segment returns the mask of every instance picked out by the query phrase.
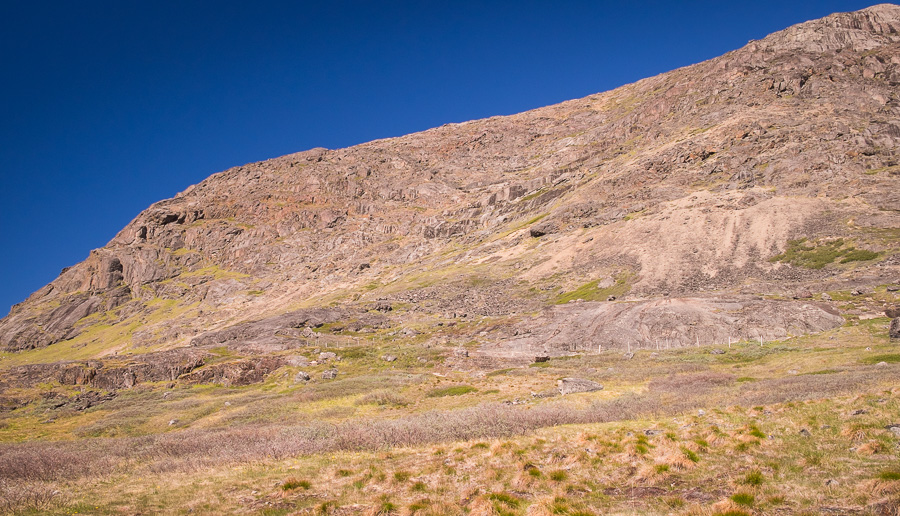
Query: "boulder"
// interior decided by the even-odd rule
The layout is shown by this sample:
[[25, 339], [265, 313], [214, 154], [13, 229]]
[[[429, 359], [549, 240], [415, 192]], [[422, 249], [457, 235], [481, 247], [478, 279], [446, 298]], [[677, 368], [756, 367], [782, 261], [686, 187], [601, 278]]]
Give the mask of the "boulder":
[[393, 362], [397, 360], [397, 357], [393, 355], [387, 354], [381, 357], [382, 360], [388, 362]]
[[329, 380], [335, 379], [337, 377], [338, 371], [335, 369], [329, 369], [322, 372], [322, 379]]
[[900, 318], [900, 306], [893, 306], [886, 308], [884, 312], [887, 317], [892, 319], [899, 318]]
[[294, 379], [294, 383], [304, 382], [308, 382], [311, 378], [309, 374], [303, 371], [299, 371], [296, 375]]
[[599, 391], [603, 389], [602, 385], [592, 381], [580, 378], [564, 378], [559, 380], [558, 381], [558, 389], [560, 393], [564, 395], [574, 393]]
[[551, 359], [549, 355], [539, 355], [535, 357], [534, 362], [538, 363], [547, 362]]
[[543, 236], [547, 234], [555, 233], [559, 231], [559, 225], [554, 221], [545, 221], [536, 224], [529, 229], [530, 236], [537, 238]]
[[891, 339], [900, 339], [900, 317], [894, 318], [891, 322], [889, 331], [889, 335]]
[[329, 360], [336, 359], [337, 357], [336, 353], [332, 352], [321, 352], [318, 357], [318, 361], [321, 363], [325, 363]]
[[298, 367], [307, 367], [311, 364], [307, 357], [300, 355], [295, 356], [290, 356], [286, 358], [286, 363], [291, 366]]

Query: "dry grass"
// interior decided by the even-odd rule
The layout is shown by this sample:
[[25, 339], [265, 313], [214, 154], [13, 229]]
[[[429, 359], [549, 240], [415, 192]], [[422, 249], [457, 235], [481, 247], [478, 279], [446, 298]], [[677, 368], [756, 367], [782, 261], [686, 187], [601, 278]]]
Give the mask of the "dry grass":
[[[654, 356], [641, 352], [630, 362], [609, 354], [552, 360], [547, 368], [506, 369], [502, 374], [484, 375], [444, 372], [436, 377], [423, 368], [397, 371], [362, 351], [341, 361], [339, 380], [293, 384], [291, 370], [260, 386], [239, 389], [201, 386], [171, 389], [151, 386], [121, 393], [115, 400], [83, 412], [57, 410], [43, 403], [2, 416], [2, 435], [23, 435], [34, 429], [48, 432], [45, 440], [0, 444], [0, 479], [19, 510], [64, 514], [97, 502], [101, 513], [159, 513], [178, 505], [199, 514], [242, 512], [277, 514], [610, 514], [818, 513], [831, 505], [871, 512], [894, 503], [900, 493], [900, 483], [891, 467], [897, 460], [897, 439], [884, 426], [897, 423], [900, 365], [865, 365], [859, 345], [872, 343], [861, 338], [850, 346], [823, 340], [741, 348], [719, 357], [702, 350], [676, 350]], [[530, 393], [550, 389], [560, 376], [580, 376], [603, 382], [604, 391], [545, 399], [531, 398]], [[464, 395], [429, 397], [430, 391], [471, 385]], [[801, 371], [821, 374], [785, 374], [785, 361]], [[525, 404], [502, 404], [502, 400], [526, 399]], [[861, 326], [851, 329], [857, 336], [869, 330]], [[889, 348], [878, 345], [873, 353], [885, 353]]]

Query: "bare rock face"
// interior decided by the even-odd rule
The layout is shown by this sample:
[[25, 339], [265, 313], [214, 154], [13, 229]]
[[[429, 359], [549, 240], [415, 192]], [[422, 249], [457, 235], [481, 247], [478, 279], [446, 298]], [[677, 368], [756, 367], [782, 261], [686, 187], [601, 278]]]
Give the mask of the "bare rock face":
[[[723, 344], [733, 339], [772, 339], [832, 328], [842, 320], [830, 305], [814, 303], [808, 296], [829, 280], [883, 285], [900, 278], [900, 243], [891, 231], [900, 226], [900, 102], [900, 7], [886, 4], [796, 25], [722, 56], [613, 90], [515, 115], [441, 126], [427, 131], [336, 150], [316, 149], [225, 170], [142, 212], [103, 247], [16, 306], [0, 323], [0, 350], [24, 353], [63, 342], [74, 347], [92, 344], [101, 351], [225, 347], [254, 357], [250, 362], [188, 372], [200, 381], [243, 382], [272, 367], [259, 356], [312, 343], [322, 326], [344, 340], [402, 325], [410, 315], [444, 325], [480, 317], [507, 318], [509, 332], [485, 341], [473, 357], [554, 354], [606, 347], [621, 349]], [[842, 255], [827, 263], [809, 263], [818, 248], [840, 241]], [[356, 336], [342, 337], [338, 327]]]
[[720, 344], [744, 340], [767, 341], [831, 329], [842, 325], [845, 320], [828, 306], [812, 303], [766, 300], [745, 296], [680, 298], [626, 303], [608, 303], [590, 302], [553, 307], [534, 321], [535, 326], [522, 336], [511, 339], [495, 352], [509, 356], [532, 356], [536, 350], [550, 349], [558, 353], [607, 349], [649, 349], [656, 350], [701, 345]]

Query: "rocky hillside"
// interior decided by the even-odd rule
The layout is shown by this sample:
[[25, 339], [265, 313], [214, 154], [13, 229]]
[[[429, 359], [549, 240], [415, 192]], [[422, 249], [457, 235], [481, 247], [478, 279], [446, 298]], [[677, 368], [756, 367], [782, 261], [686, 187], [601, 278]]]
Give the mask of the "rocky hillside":
[[511, 116], [472, 121], [337, 150], [315, 149], [224, 171], [142, 212], [106, 245], [13, 308], [0, 323], [0, 343], [7, 365], [165, 352], [190, 346], [195, 353], [221, 346], [265, 355], [323, 338], [356, 343], [370, 335], [420, 335], [427, 343], [469, 346], [475, 355], [510, 358], [610, 347], [673, 347], [754, 339], [774, 339], [836, 327], [849, 318], [885, 310], [877, 301], [848, 306], [821, 293], [842, 289], [861, 292], [900, 281], [900, 6], [883, 5], [796, 25], [720, 57], [588, 97]]

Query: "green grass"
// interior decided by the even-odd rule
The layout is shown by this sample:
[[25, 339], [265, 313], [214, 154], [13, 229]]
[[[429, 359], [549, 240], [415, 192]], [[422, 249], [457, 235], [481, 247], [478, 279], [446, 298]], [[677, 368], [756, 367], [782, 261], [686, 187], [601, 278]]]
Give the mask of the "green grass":
[[843, 258], [840, 263], [848, 263], [856, 261], [868, 261], [877, 258], [881, 254], [873, 251], [857, 249], [853, 246], [845, 247], [846, 243], [843, 239], [839, 239], [828, 241], [810, 242], [805, 238], [788, 241], [787, 248], [785, 252], [772, 257], [769, 261], [773, 263], [780, 262], [811, 269], [821, 269], [832, 263], [839, 258]]
[[746, 474], [742, 482], [747, 485], [758, 486], [762, 484], [764, 479], [763, 475], [760, 471], [756, 470], [750, 472]]
[[467, 385], [458, 385], [456, 386], [452, 386], [441, 388], [436, 388], [429, 391], [426, 396], [430, 398], [453, 396], [458, 396], [473, 392], [477, 392], [477, 388]]
[[890, 469], [881, 472], [878, 476], [879, 479], [886, 481], [895, 481], [900, 480], [900, 469]]
[[307, 490], [311, 487], [311, 482], [305, 480], [301, 480], [292, 478], [287, 480], [281, 485], [281, 489], [284, 491], [294, 490], [300, 488]]
[[742, 493], [736, 493], [730, 497], [732, 501], [739, 505], [746, 506], [752, 506], [755, 501], [755, 497], [749, 493]]
[[861, 359], [860, 362], [866, 364], [876, 364], [881, 362], [890, 363], [900, 363], [900, 354], [878, 354], [876, 355], [868, 356]]
[[681, 447], [681, 451], [687, 459], [694, 463], [699, 462], [700, 458], [698, 454], [689, 449], [685, 447]]
[[568, 476], [566, 472], [562, 470], [557, 470], [549, 473], [548, 477], [553, 481], [557, 482], [561, 482], [567, 480]]
[[868, 261], [873, 260], [879, 257], [880, 253], [867, 250], [857, 249], [852, 249], [842, 256], [843, 258], [840, 262], [841, 264], [848, 263], [855, 261]]
[[605, 288], [598, 288], [599, 280], [595, 280], [584, 284], [572, 291], [560, 294], [554, 301], [555, 304], [563, 304], [574, 300], [581, 299], [587, 301], [605, 301], [611, 296], [620, 297], [630, 291], [631, 283], [633, 275], [629, 273], [622, 273], [617, 276], [615, 282], [612, 286]]

